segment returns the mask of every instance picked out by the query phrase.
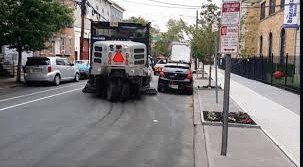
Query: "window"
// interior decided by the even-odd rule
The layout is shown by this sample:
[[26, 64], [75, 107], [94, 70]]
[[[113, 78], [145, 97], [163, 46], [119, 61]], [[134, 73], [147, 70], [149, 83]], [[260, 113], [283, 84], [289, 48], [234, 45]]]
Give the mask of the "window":
[[53, 45], [52, 41], [53, 39], [51, 37], [49, 41], [50, 45], [49, 52], [52, 53], [53, 53]]
[[270, 0], [269, 14], [270, 15], [274, 14], [275, 12], [275, 7], [276, 3], [275, 5], [275, 0]]
[[70, 65], [70, 63], [67, 59], [63, 59], [65, 65], [68, 66]]
[[270, 57], [271, 55], [272, 57], [272, 37], [273, 39], [272, 34], [271, 32], [269, 35], [269, 53], [268, 51]]
[[45, 65], [50, 65], [50, 60], [48, 58], [44, 57], [28, 57], [26, 62], [26, 66], [30, 66]]
[[285, 0], [281, 0], [280, 8], [282, 8], [280, 9], [284, 8], [285, 4]]
[[262, 54], [263, 42], [263, 38], [264, 37], [260, 36], [260, 48], [259, 53], [261, 57]]
[[72, 52], [72, 39], [73, 38], [69, 39], [69, 50], [71, 54]]
[[283, 27], [280, 34], [280, 62], [281, 64], [284, 63], [285, 53], [285, 30]]
[[62, 38], [61, 41], [61, 50], [64, 51], [65, 51], [65, 38]]
[[65, 65], [64, 61], [62, 60], [64, 59], [56, 59], [56, 65]]
[[260, 20], [264, 19], [265, 17], [265, 3], [267, 2], [263, 2], [261, 5], [261, 11]]

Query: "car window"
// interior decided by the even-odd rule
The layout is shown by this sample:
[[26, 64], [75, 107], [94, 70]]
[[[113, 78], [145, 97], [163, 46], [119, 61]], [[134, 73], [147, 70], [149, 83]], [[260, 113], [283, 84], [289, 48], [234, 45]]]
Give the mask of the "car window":
[[64, 63], [63, 59], [56, 59], [56, 65], [65, 65], [65, 61]]
[[66, 66], [70, 65], [70, 63], [67, 59], [63, 59], [64, 63]]
[[27, 59], [26, 66], [30, 66], [43, 65], [50, 65], [50, 59], [49, 59], [45, 57], [28, 57]]

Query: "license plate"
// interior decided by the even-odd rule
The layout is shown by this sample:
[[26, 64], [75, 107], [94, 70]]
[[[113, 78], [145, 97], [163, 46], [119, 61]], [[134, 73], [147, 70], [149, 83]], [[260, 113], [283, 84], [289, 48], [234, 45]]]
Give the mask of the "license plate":
[[33, 72], [40, 72], [42, 70], [38, 69], [33, 69]]
[[178, 85], [170, 85], [170, 87], [174, 89], [178, 89]]

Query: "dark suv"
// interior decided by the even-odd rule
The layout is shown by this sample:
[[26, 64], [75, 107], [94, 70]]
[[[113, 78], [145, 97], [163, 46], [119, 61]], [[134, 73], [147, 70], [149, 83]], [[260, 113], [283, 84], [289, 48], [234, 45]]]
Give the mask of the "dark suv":
[[188, 94], [192, 95], [193, 91], [193, 78], [191, 69], [189, 64], [181, 63], [167, 63], [162, 70], [159, 75], [158, 88], [158, 92], [165, 92], [165, 91], [170, 89], [179, 90], [185, 90]]

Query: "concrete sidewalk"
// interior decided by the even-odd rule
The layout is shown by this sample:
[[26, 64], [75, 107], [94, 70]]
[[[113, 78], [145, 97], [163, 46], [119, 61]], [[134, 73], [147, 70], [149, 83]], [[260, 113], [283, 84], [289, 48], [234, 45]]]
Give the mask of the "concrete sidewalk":
[[16, 77], [0, 77], [0, 91], [5, 90], [12, 88], [19, 87], [17, 86], [22, 86], [23, 84], [23, 80], [24, 82], [23, 76], [21, 76], [21, 83], [17, 83], [16, 81]]
[[[265, 128], [274, 121], [281, 110], [276, 110], [276, 113], [269, 117], [271, 107], [277, 108], [263, 97], [253, 92], [249, 88], [243, 89], [244, 86], [231, 80], [231, 87], [229, 112], [243, 111], [249, 114], [256, 123], [262, 127], [260, 128], [229, 127], [228, 136], [228, 141], [227, 156], [221, 156], [222, 126], [202, 125], [200, 116], [202, 111], [223, 111], [223, 95], [224, 91], [222, 89], [218, 91], [218, 104], [216, 103], [215, 94], [215, 89], [195, 89], [194, 94], [194, 106], [195, 144], [195, 166], [198, 167], [243, 167], [241, 166], [252, 167], [261, 166], [290, 167], [299, 166], [299, 160], [297, 161], [296, 157], [289, 155], [281, 146], [276, 144], [275, 141]], [[195, 79], [194, 86], [196, 88], [208, 85], [208, 79], [196, 79], [197, 75], [194, 75]], [[263, 105], [264, 102], [270, 103], [272, 107], [265, 106], [266, 110], [255, 107], [253, 112], [248, 107], [254, 106], [257, 104]], [[208, 77], [208, 72], [209, 66], [205, 66], [206, 75], [203, 77]], [[224, 89], [224, 80], [218, 83]], [[242, 104], [244, 100], [248, 100], [248, 103]], [[259, 110], [264, 114], [256, 114]], [[237, 98], [233, 98], [237, 92], [238, 94]], [[215, 85], [214, 80], [212, 80], [212, 86]], [[263, 102], [254, 102], [258, 99]], [[253, 102], [253, 104], [249, 104], [249, 100]], [[212, 71], [212, 76], [214, 76], [214, 71]], [[285, 132], [281, 131], [280, 135]], [[202, 77], [200, 73], [198, 77]], [[249, 106], [242, 107], [247, 104]], [[282, 125], [286, 123], [284, 120]], [[298, 135], [301, 132], [297, 131]], [[282, 137], [287, 138], [287, 135]], [[221, 69], [220, 74], [223, 72]]]

